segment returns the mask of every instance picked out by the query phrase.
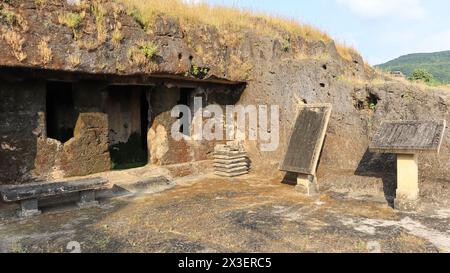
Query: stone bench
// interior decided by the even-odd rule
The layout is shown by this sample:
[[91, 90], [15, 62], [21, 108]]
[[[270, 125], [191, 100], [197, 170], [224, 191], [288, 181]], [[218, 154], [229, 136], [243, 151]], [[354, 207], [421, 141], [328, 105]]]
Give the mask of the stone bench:
[[21, 210], [18, 215], [21, 217], [29, 217], [41, 214], [41, 212], [38, 208], [38, 200], [44, 198], [61, 196], [67, 194], [80, 192], [80, 198], [78, 204], [79, 207], [84, 208], [98, 205], [98, 203], [95, 199], [95, 190], [107, 189], [108, 180], [101, 178], [91, 178], [87, 179], [60, 182], [42, 183], [34, 183], [22, 185], [8, 185], [0, 188], [0, 192], [1, 196], [5, 202], [21, 202]]

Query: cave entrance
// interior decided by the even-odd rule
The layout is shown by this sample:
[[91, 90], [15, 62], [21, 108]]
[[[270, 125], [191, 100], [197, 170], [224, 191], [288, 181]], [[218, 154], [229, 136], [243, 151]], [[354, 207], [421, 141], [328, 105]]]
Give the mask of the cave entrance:
[[150, 86], [134, 85], [113, 85], [108, 87], [105, 111], [108, 115], [109, 131], [109, 149], [112, 162], [112, 169], [127, 169], [145, 166], [148, 162], [148, 153], [147, 134], [149, 127], [149, 108], [148, 97]]
[[75, 125], [78, 117], [78, 114], [74, 107], [73, 84], [70, 82], [48, 81], [46, 88], [46, 128], [47, 137], [50, 138], [55, 139], [63, 143], [67, 142], [69, 139], [73, 138]]
[[[195, 90], [194, 88], [180, 88], [179, 102], [178, 100], [177, 104], [179, 105], [183, 105], [188, 107], [191, 108], [191, 97]], [[191, 129], [191, 125], [192, 119], [191, 121], [190, 119], [188, 124], [186, 124], [187, 128], [184, 128], [184, 127], [183, 123], [180, 127], [180, 128], [179, 132], [182, 133], [187, 136], [190, 136]], [[182, 119], [183, 117], [183, 113], [180, 113], [178, 119]]]

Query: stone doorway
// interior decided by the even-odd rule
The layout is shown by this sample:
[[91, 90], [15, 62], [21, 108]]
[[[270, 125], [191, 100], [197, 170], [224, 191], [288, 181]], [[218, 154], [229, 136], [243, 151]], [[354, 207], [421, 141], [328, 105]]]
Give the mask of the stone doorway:
[[151, 87], [140, 85], [110, 85], [107, 90], [107, 96], [105, 106], [105, 111], [108, 115], [109, 131], [108, 137], [109, 139], [109, 150], [111, 157], [112, 165], [112, 169], [127, 169], [145, 166], [148, 162], [148, 153], [147, 134], [149, 126], [149, 107], [148, 98]]

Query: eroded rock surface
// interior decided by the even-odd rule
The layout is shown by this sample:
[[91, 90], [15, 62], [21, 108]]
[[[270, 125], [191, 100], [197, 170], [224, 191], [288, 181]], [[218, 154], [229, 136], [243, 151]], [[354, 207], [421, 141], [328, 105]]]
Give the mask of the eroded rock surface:
[[[111, 1], [102, 1], [105, 12], [104, 17], [104, 38], [96, 27], [95, 15], [88, 7], [68, 5], [63, 1], [47, 1], [43, 7], [38, 7], [32, 0], [20, 1], [13, 0], [2, 3], [2, 10], [13, 12], [18, 19], [12, 23], [2, 18], [0, 22], [2, 33], [0, 47], [8, 50], [0, 50], [0, 66], [5, 69], [5, 75], [16, 75], [11, 67], [23, 67], [112, 76], [129, 76], [141, 82], [156, 77], [179, 77], [199, 82], [207, 80], [213, 81], [246, 82], [244, 91], [236, 100], [239, 105], [280, 105], [280, 145], [278, 150], [273, 152], [260, 152], [258, 142], [247, 141], [245, 145], [252, 162], [253, 171], [279, 178], [285, 174], [278, 171], [278, 165], [284, 156], [290, 132], [300, 104], [309, 103], [333, 103], [333, 110], [319, 168], [319, 179], [335, 175], [337, 182], [339, 175], [358, 176], [355, 181], [375, 178], [381, 186], [381, 180], [395, 171], [395, 160], [392, 156], [372, 154], [366, 151], [372, 136], [383, 120], [398, 120], [449, 119], [450, 92], [444, 90], [430, 89], [377, 75], [358, 54], [353, 53], [346, 59], [340, 55], [333, 41], [308, 40], [303, 37], [289, 37], [290, 45], [287, 49], [279, 38], [258, 34], [249, 29], [234, 33], [224, 33], [209, 25], [191, 27], [181, 25], [179, 20], [162, 15], [146, 29], [121, 6]], [[162, 145], [152, 147], [154, 156], [151, 161], [160, 164], [205, 159], [213, 146], [209, 143], [188, 144], [181, 142], [173, 145], [173, 149], [166, 149], [168, 144], [159, 136], [169, 132], [167, 124], [172, 120], [165, 113], [170, 109], [162, 109], [162, 115], [158, 117], [148, 136]], [[448, 189], [450, 174], [450, 134], [446, 133], [440, 155], [421, 155], [420, 172], [425, 181], [443, 181], [444, 189]], [[34, 102], [20, 112], [25, 119], [16, 118], [14, 125], [8, 116], [1, 127], [8, 131], [20, 132], [22, 128], [30, 136], [39, 135], [39, 117], [37, 113], [42, 110], [32, 92], [28, 92]], [[19, 149], [33, 145], [31, 138], [11, 137], [3, 137], [0, 162], [6, 162]], [[23, 165], [24, 159], [18, 158], [7, 172], [0, 174], [4, 177], [19, 177], [16, 182], [27, 180], [27, 175], [34, 167], [32, 161]], [[75, 31], [59, 18], [70, 13], [85, 14]], [[156, 46], [156, 53], [149, 58], [142, 57], [143, 44]], [[12, 49], [8, 33], [23, 41], [21, 47]], [[46, 50], [37, 51], [38, 45], [44, 41], [40, 48], [45, 49], [45, 37], [52, 34], [46, 45], [51, 52], [51, 58], [44, 58]], [[114, 41], [112, 33], [119, 25], [122, 37], [119, 42]], [[18, 157], [33, 157], [33, 150], [28, 150]], [[0, 115], [11, 111], [4, 102]], [[188, 145], [198, 148], [188, 149], [189, 153], [178, 153]], [[61, 149], [50, 143], [48, 149], [55, 150]], [[1, 87], [3, 93], [12, 91]], [[39, 164], [45, 166], [45, 160], [41, 159]], [[351, 187], [361, 186], [345, 184]]]

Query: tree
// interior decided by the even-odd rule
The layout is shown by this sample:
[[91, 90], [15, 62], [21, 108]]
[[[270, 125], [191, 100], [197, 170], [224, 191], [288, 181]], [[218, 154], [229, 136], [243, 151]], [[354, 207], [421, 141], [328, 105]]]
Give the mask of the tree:
[[432, 83], [434, 80], [434, 76], [430, 73], [427, 71], [423, 69], [417, 69], [415, 70], [414, 70], [410, 78], [408, 78], [412, 81], [422, 81], [426, 83]]

